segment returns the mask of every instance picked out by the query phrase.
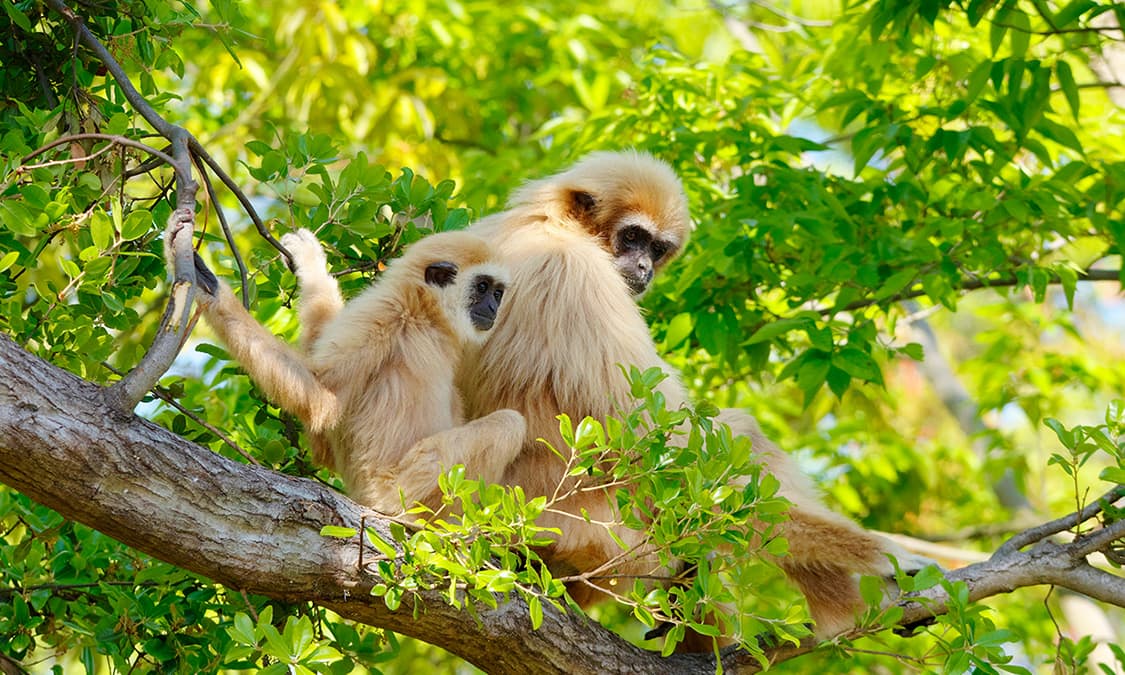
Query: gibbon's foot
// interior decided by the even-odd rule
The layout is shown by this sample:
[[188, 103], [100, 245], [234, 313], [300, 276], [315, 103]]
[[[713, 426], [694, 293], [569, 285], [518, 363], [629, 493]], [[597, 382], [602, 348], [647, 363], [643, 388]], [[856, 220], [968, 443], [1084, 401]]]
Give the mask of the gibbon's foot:
[[892, 632], [899, 637], [908, 638], [913, 637], [923, 629], [936, 623], [936, 617], [929, 617], [912, 623], [896, 626], [892, 628]]
[[186, 208], [177, 208], [170, 214], [167, 226], [167, 246], [172, 247], [175, 238], [183, 228], [194, 222], [195, 213], [190, 209]]
[[212, 298], [217, 294], [219, 286], [218, 280], [211, 270], [207, 266], [198, 253], [193, 251], [193, 260], [195, 269], [196, 281], [199, 288]]
[[312, 232], [304, 228], [299, 229], [282, 235], [281, 240], [282, 245], [289, 251], [292, 257], [292, 271], [296, 272], [301, 269], [312, 270], [319, 270], [325, 268], [327, 264], [327, 259], [320, 243]]
[[[177, 208], [171, 214], [168, 220], [164, 240], [164, 252], [170, 280], [174, 274], [175, 262], [174, 258], [175, 240], [185, 228], [193, 224], [195, 215], [191, 209], [185, 208]], [[198, 254], [193, 251], [193, 264], [195, 271], [197, 285], [209, 298], [213, 298], [217, 293], [219, 284], [217, 279]]]
[[648, 640], [662, 637], [667, 634], [673, 625], [671, 622], [662, 622], [645, 633], [643, 639]]

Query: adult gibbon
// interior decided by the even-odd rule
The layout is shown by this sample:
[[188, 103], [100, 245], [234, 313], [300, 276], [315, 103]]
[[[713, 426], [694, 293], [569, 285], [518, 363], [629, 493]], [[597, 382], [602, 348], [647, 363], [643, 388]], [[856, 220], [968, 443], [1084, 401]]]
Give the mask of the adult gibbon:
[[[519, 289], [487, 341], [465, 359], [458, 381], [470, 415], [500, 408], [520, 410], [529, 426], [523, 450], [506, 471], [503, 482], [520, 486], [530, 495], [553, 494], [558, 483], [568, 484], [562, 463], [537, 438], [562, 448], [556, 415], [602, 419], [613, 413], [613, 403], [630, 400], [629, 388], [618, 364], [660, 368], [671, 375], [658, 386], [672, 409], [688, 400], [678, 376], [658, 354], [648, 328], [634, 301], [654, 277], [682, 249], [691, 228], [684, 190], [670, 166], [646, 154], [598, 152], [588, 156], [566, 171], [522, 186], [511, 196], [507, 210], [482, 219], [470, 229], [495, 245]], [[818, 636], [827, 637], [854, 626], [855, 611], [863, 606], [855, 574], [891, 575], [890, 553], [907, 570], [929, 563], [823, 507], [813, 486], [788, 456], [763, 436], [755, 420], [743, 411], [725, 409], [719, 417], [737, 434], [751, 436], [754, 450], [781, 483], [780, 493], [793, 503], [783, 530], [790, 552], [776, 561], [806, 596]], [[576, 518], [544, 513], [540, 523], [563, 531], [546, 555], [558, 575], [591, 571], [620, 555], [622, 548], [598, 521], [616, 521], [606, 494], [583, 490], [558, 507]], [[609, 575], [652, 575], [651, 559], [618, 565]], [[629, 548], [643, 541], [644, 533], [619, 527], [615, 533]], [[570, 592], [581, 605], [595, 601], [600, 593], [588, 587], [573, 587]]]
[[225, 283], [200, 283], [203, 313], [232, 356], [275, 404], [299, 417], [310, 436], [316, 460], [340, 473], [351, 498], [390, 514], [417, 501], [436, 509], [442, 501], [437, 475], [456, 464], [464, 464], [466, 476], [499, 483], [505, 467], [520, 452], [527, 431], [523, 416], [514, 410], [497, 410], [466, 423], [453, 379], [465, 346], [481, 342], [496, 320], [509, 277], [503, 267], [495, 263], [492, 248], [480, 238], [465, 232], [435, 234], [412, 245], [402, 257], [390, 263], [376, 283], [345, 305], [341, 302], [335, 281], [326, 273], [324, 253], [312, 233], [301, 229], [282, 238], [295, 259], [301, 292], [309, 298], [300, 311], [312, 330], [305, 330], [305, 354], [297, 351], [262, 327], [242, 306]]
[[[613, 403], [630, 400], [630, 390], [618, 364], [660, 368], [670, 375], [658, 386], [672, 409], [688, 400], [677, 374], [659, 355], [634, 299], [646, 290], [654, 275], [680, 252], [691, 231], [686, 199], [679, 179], [668, 165], [646, 154], [634, 152], [595, 152], [562, 173], [524, 185], [513, 194], [505, 211], [488, 216], [469, 229], [494, 245], [518, 288], [488, 339], [465, 357], [457, 379], [470, 417], [499, 409], [518, 409], [528, 421], [522, 450], [504, 473], [503, 483], [521, 486], [528, 495], [550, 495], [572, 483], [561, 461], [537, 438], [562, 448], [557, 416], [605, 418], [614, 413]], [[855, 574], [889, 575], [894, 571], [888, 553], [907, 571], [929, 563], [823, 507], [813, 486], [788, 457], [763, 435], [754, 419], [741, 410], [724, 410], [718, 418], [738, 434], [749, 436], [758, 455], [781, 484], [780, 494], [794, 503], [783, 531], [790, 553], [776, 561], [805, 595], [820, 638], [852, 627], [856, 610], [863, 607]], [[557, 577], [594, 570], [621, 555], [621, 546], [599, 522], [617, 521], [606, 493], [581, 490], [557, 506], [570, 516], [544, 512], [539, 523], [563, 532], [544, 554]], [[637, 559], [616, 565], [606, 576], [654, 575], [653, 559]], [[602, 596], [595, 588], [575, 585], [568, 589], [579, 605], [590, 605]], [[646, 534], [621, 526], [614, 533], [629, 548], [642, 543]], [[708, 649], [709, 641], [689, 646]]]

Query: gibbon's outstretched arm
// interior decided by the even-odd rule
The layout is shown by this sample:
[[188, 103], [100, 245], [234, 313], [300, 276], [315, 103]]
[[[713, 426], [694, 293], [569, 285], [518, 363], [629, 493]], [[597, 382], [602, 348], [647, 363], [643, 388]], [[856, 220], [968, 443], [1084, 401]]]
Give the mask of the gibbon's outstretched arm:
[[282, 236], [281, 243], [292, 253], [293, 271], [297, 278], [299, 290], [298, 312], [301, 329], [301, 342], [306, 353], [315, 344], [325, 325], [340, 312], [344, 305], [336, 280], [328, 273], [327, 262], [322, 246], [313, 233], [303, 228]]
[[[253, 381], [275, 405], [297, 416], [311, 433], [321, 432], [336, 424], [339, 413], [336, 396], [319, 382], [313, 373], [306, 358], [266, 329], [245, 309], [225, 282], [219, 280], [214, 294], [201, 293], [197, 296], [207, 321], [225, 346], [233, 359], [243, 367]], [[202, 262], [197, 260], [197, 269]]]
[[226, 285], [219, 281], [202, 301], [206, 317], [230, 351], [262, 389], [283, 408], [295, 413], [305, 422], [315, 461], [340, 473], [352, 498], [391, 513], [419, 501], [437, 508], [443, 499], [437, 484], [440, 472], [462, 463], [467, 478], [496, 482], [521, 449], [527, 426], [522, 415], [512, 410], [499, 410], [465, 424], [461, 401], [452, 380], [466, 344], [479, 343], [495, 323], [508, 282], [507, 270], [493, 263], [494, 252], [481, 238], [465, 233], [437, 234], [413, 244], [400, 259], [393, 261], [374, 284], [346, 305], [328, 271], [322, 247], [310, 231], [300, 230], [282, 237], [293, 256], [302, 298], [299, 311], [307, 354], [300, 354], [268, 332], [245, 311]]

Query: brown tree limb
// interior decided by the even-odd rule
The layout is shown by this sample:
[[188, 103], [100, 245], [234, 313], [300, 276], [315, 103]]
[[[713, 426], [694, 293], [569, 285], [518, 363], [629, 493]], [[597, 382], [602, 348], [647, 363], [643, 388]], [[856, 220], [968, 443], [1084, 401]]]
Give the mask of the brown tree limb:
[[[267, 230], [246, 195], [210, 156], [198, 141], [183, 127], [170, 123], [157, 113], [133, 84], [119, 63], [76, 13], [62, 0], [46, 0], [48, 5], [70, 24], [78, 39], [96, 54], [121, 89], [127, 101], [148, 123], [153, 129], [171, 143], [172, 157], [149, 148], [145, 149], [169, 163], [175, 171], [177, 212], [194, 214], [198, 187], [193, 176], [193, 164], [195, 157], [207, 165], [236, 196], [262, 236], [291, 262], [291, 256]], [[131, 410], [159, 380], [178, 354], [190, 325], [189, 317], [194, 298], [196, 278], [192, 257], [193, 222], [180, 216], [181, 229], [185, 230], [168, 249], [173, 252], [173, 284], [169, 302], [153, 342], [138, 364], [106, 392], [107, 402], [121, 410]], [[205, 184], [217, 210], [219, 206], [214, 197], [209, 180], [204, 173]], [[232, 249], [245, 279], [245, 268], [232, 242]], [[219, 218], [230, 241], [224, 215], [219, 209]], [[243, 287], [244, 305], [248, 299], [245, 283]]]
[[193, 177], [191, 156], [188, 150], [188, 133], [180, 127], [172, 127], [171, 137], [176, 179], [176, 209], [172, 218], [178, 218], [183, 230], [165, 232], [167, 236], [174, 236], [170, 249], [174, 258], [169, 261], [173, 277], [169, 301], [152, 343], [139, 362], [121, 379], [105, 392], [108, 400], [115, 408], [130, 412], [157, 383], [178, 355], [191, 326], [191, 315], [196, 289], [196, 280], [192, 246], [194, 217], [198, 186]]
[[[916, 289], [901, 292], [893, 296], [879, 300], [872, 298], [865, 298], [856, 300], [843, 307], [830, 307], [819, 310], [822, 315], [835, 314], [842, 311], [848, 312], [879, 304], [889, 305], [927, 295], [926, 290]], [[997, 288], [1018, 286], [1025, 282], [1013, 273], [993, 278], [977, 278], [964, 281], [957, 290], [964, 292], [989, 288]], [[1078, 281], [1120, 281], [1122, 270], [1112, 269], [1101, 269], [1091, 268], [1078, 272]], [[1062, 280], [1052, 272], [1048, 284], [1058, 284]]]
[[[107, 408], [102, 390], [27, 353], [5, 336], [0, 336], [0, 481], [70, 518], [95, 528], [136, 549], [230, 587], [289, 601], [312, 601], [350, 619], [409, 635], [442, 647], [491, 672], [556, 673], [714, 673], [715, 663], [712, 654], [663, 657], [632, 645], [580, 615], [544, 605], [542, 627], [532, 631], [527, 605], [516, 597], [493, 609], [479, 608], [479, 622], [446, 603], [442, 592], [422, 592], [393, 612], [369, 592], [375, 579], [359, 569], [359, 543], [319, 535], [324, 524], [361, 529], [361, 519], [390, 541], [388, 520], [316, 482], [230, 461], [131, 414]], [[970, 602], [1030, 585], [1053, 584], [1125, 607], [1125, 584], [1120, 577], [1089, 566], [1083, 557], [1090, 547], [1125, 535], [1125, 526], [1118, 522], [1061, 545], [1046, 539], [1056, 528], [1038, 529], [987, 560], [949, 573], [948, 580], [967, 583]], [[912, 624], [945, 611], [950, 600], [944, 587], [937, 585], [904, 602], [903, 624]], [[720, 655], [726, 672], [753, 673], [761, 667], [748, 651], [727, 649]], [[767, 650], [771, 662], [785, 661], [815, 649], [814, 641]], [[1092, 512], [1086, 511], [1059, 521], [1074, 521]]]

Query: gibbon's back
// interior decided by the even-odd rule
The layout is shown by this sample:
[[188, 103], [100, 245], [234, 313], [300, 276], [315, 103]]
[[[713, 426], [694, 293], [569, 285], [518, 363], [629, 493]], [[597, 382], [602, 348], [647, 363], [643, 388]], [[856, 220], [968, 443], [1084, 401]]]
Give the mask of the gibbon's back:
[[[659, 367], [670, 373], [674, 372], [658, 355], [647, 327], [603, 240], [569, 216], [563, 200], [567, 191], [587, 183], [572, 176], [576, 168], [558, 177], [530, 183], [512, 198], [513, 209], [485, 218], [470, 229], [493, 242], [512, 274], [512, 290], [505, 313], [482, 349], [466, 357], [459, 380], [469, 418], [500, 408], [511, 408], [523, 413], [529, 422], [525, 450], [509, 472], [531, 494], [551, 494], [559, 479], [558, 459], [535, 439], [543, 438], [562, 451], [556, 415], [566, 412], [575, 422], [588, 415], [600, 420], [615, 412], [613, 402], [628, 403], [630, 396], [626, 380], [618, 366]], [[660, 385], [671, 408], [679, 405], [687, 396], [674, 376]], [[596, 156], [598, 169], [605, 164]]]

